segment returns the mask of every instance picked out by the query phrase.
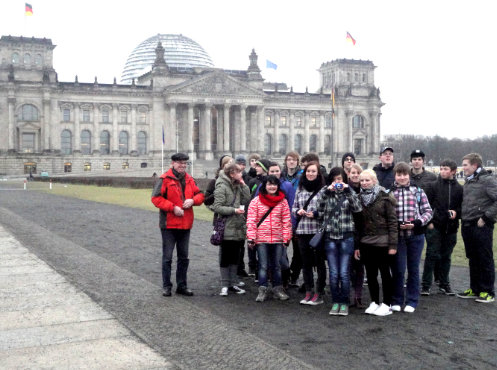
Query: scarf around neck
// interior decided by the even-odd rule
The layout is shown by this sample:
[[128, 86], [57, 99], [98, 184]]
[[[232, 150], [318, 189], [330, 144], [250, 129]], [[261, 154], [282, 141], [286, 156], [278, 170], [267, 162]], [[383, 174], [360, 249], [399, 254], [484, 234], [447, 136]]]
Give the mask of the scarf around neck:
[[323, 185], [318, 177], [316, 179], [311, 181], [307, 179], [305, 175], [303, 175], [300, 180], [300, 182], [305, 190], [309, 192], [314, 192], [320, 189]]
[[377, 197], [381, 189], [381, 187], [377, 184], [372, 187], [373, 188], [367, 189], [365, 189], [361, 188], [360, 196], [364, 206], [369, 206]]
[[279, 191], [278, 194], [274, 195], [259, 193], [259, 198], [261, 202], [265, 205], [269, 207], [273, 207], [277, 205], [279, 202], [285, 198], [285, 194], [281, 191]]

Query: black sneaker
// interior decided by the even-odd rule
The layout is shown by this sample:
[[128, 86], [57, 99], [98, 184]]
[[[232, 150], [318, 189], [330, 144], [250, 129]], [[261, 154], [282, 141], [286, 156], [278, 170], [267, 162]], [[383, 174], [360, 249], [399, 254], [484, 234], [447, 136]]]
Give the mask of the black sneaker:
[[471, 288], [468, 289], [460, 293], [457, 293], [457, 297], [465, 299], [475, 299], [479, 298], [479, 295], [474, 292], [473, 292]]
[[452, 290], [450, 285], [446, 285], [444, 286], [440, 286], [439, 289], [440, 292], [448, 296], [454, 296], [455, 294], [456, 293]]
[[430, 296], [431, 293], [429, 288], [422, 288], [421, 291], [420, 295], [421, 294], [423, 296]]

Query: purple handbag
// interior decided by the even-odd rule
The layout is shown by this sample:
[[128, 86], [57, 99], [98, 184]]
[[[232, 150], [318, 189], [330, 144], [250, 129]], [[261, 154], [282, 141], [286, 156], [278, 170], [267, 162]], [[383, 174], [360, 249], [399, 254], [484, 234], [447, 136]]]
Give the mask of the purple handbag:
[[[213, 230], [211, 235], [210, 242], [213, 245], [217, 246], [221, 245], [221, 244], [224, 239], [224, 235], [226, 220], [228, 218], [223, 216], [219, 217], [219, 216], [214, 219], [213, 226]], [[234, 205], [236, 198], [237, 194], [235, 190], [235, 196], [231, 205], [232, 206]]]

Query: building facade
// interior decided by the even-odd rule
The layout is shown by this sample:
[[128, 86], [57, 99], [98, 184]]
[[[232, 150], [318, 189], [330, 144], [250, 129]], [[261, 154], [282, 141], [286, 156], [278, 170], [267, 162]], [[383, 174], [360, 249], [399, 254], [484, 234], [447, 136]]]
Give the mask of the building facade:
[[[91, 83], [78, 82], [77, 75], [73, 82], [59, 82], [53, 66], [53, 44], [49, 39], [2, 36], [0, 42], [0, 174], [19, 174], [46, 171], [53, 175], [66, 172], [119, 173], [145, 168], [160, 171], [163, 154], [166, 159], [175, 151], [187, 152], [200, 168], [216, 167], [218, 156], [256, 153], [281, 161], [287, 151], [294, 150], [300, 153], [317, 152], [325, 163], [339, 164], [343, 152], [354, 151], [358, 162], [367, 165], [376, 161], [380, 143], [380, 119], [382, 103], [374, 83], [374, 64], [369, 61], [340, 59], [322, 64], [320, 68], [321, 86], [318, 92], [295, 92], [282, 83], [265, 83], [257, 63], [257, 55], [253, 49], [249, 57], [249, 67], [245, 70], [225, 70], [208, 66], [178, 67], [168, 65], [160, 37], [155, 48], [155, 59], [148, 72], [125, 83], [101, 84], [96, 80]], [[334, 93], [334, 106], [331, 97], [332, 89]]]

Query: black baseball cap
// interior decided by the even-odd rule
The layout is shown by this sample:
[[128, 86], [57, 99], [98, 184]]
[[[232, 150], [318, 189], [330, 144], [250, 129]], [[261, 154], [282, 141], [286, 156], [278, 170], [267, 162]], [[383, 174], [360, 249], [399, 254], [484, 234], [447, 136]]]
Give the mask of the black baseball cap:
[[394, 151], [392, 147], [386, 146], [387, 147], [382, 147], [382, 149], [380, 151], [380, 155], [382, 155], [385, 151], [389, 150], [393, 153]]
[[181, 153], [176, 153], [171, 156], [171, 160], [174, 161], [185, 161], [189, 160], [189, 156], [187, 154], [183, 153], [179, 152]]
[[425, 153], [423, 151], [419, 149], [416, 149], [412, 151], [410, 155], [410, 159], [415, 158], [422, 157], [424, 159], [425, 157]]

